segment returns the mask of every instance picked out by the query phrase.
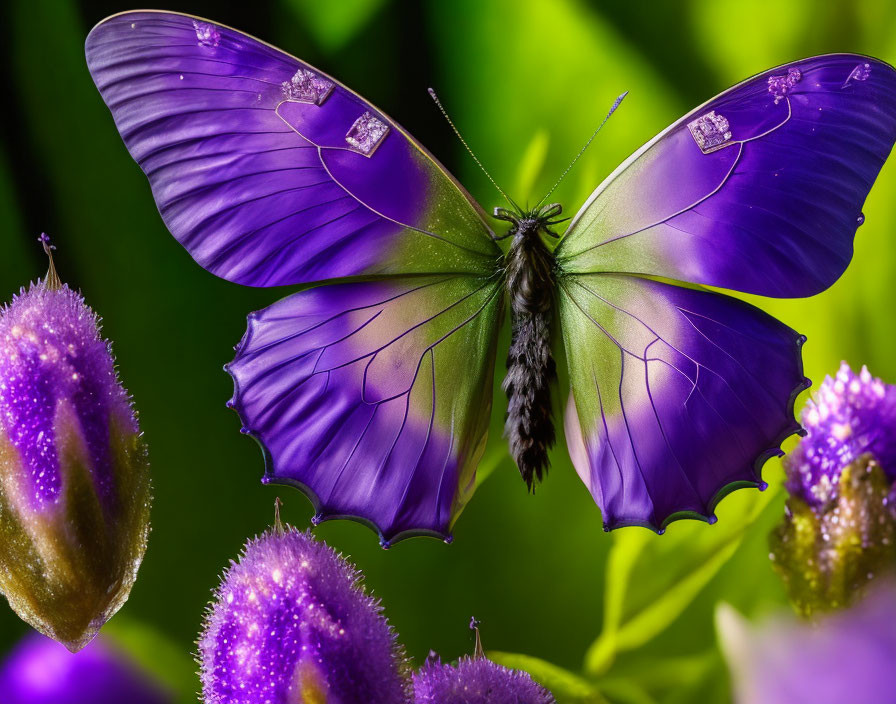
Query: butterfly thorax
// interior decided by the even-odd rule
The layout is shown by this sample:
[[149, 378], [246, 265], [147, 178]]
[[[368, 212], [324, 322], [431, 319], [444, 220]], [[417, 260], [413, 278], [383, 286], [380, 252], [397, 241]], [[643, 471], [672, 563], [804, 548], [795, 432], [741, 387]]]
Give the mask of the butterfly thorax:
[[495, 210], [495, 217], [512, 223], [507, 236], [513, 239], [504, 260], [505, 282], [511, 309], [512, 336], [503, 388], [508, 398], [508, 409], [505, 425], [505, 432], [513, 456], [523, 477], [530, 489], [536, 479], [540, 481], [549, 464], [547, 452], [554, 442], [555, 435], [551, 411], [551, 384], [557, 374], [550, 346], [554, 297], [554, 256], [544, 240], [545, 236], [557, 237], [551, 229], [561, 211], [559, 204], [553, 204], [542, 209], [527, 213], [512, 213], [500, 208]]

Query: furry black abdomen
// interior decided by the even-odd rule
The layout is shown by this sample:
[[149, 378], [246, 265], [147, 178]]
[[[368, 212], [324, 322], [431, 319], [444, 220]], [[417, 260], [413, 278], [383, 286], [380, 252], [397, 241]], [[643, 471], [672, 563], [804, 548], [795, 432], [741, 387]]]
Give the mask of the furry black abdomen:
[[515, 223], [513, 242], [505, 260], [506, 282], [512, 317], [512, 339], [507, 362], [508, 371], [503, 383], [503, 388], [508, 398], [508, 411], [505, 423], [505, 435], [508, 439], [511, 453], [530, 490], [535, 480], [541, 480], [549, 465], [548, 450], [555, 441], [551, 402], [551, 385], [557, 373], [550, 348], [554, 292], [553, 257], [541, 239], [539, 231], [541, 222], [525, 219]]
[[547, 450], [554, 444], [555, 434], [551, 411], [551, 384], [556, 376], [555, 362], [552, 357], [550, 346], [551, 319], [549, 310], [547, 313], [515, 315], [510, 349], [507, 361], [507, 374], [503, 382], [503, 388], [508, 398], [508, 411], [505, 423], [505, 434], [509, 443], [511, 453], [527, 485], [531, 490], [535, 480], [541, 481], [549, 465]]

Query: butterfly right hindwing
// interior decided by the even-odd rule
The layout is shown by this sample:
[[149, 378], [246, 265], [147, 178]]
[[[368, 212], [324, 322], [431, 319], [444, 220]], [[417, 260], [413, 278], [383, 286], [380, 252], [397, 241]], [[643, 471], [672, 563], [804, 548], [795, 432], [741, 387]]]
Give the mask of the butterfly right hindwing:
[[575, 467], [601, 509], [607, 529], [628, 525], [643, 525], [658, 530], [679, 516], [712, 518], [716, 502], [735, 487], [761, 485], [761, 466], [767, 458], [780, 453], [780, 442], [800, 429], [793, 416], [794, 397], [810, 383], [803, 375], [800, 354], [802, 336], [755, 307], [723, 295], [625, 275], [591, 274], [563, 276], [559, 283], [559, 308], [572, 388], [566, 413], [567, 444]]

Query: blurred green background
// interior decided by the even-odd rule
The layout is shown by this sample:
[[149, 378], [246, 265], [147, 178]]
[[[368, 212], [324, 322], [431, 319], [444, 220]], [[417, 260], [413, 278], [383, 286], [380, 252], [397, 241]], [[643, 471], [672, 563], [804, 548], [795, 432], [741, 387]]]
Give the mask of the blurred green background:
[[[186, 703], [198, 687], [189, 658], [212, 587], [246, 539], [271, 523], [274, 496], [284, 498], [286, 519], [301, 527], [308, 525], [312, 507], [298, 491], [261, 486], [262, 456], [254, 442], [239, 434], [236, 415], [224, 407], [232, 384], [221, 368], [244, 331], [246, 313], [269, 304], [288, 291], [244, 289], [203, 272], [168, 234], [157, 213], [145, 178], [129, 157], [85, 68], [82, 42], [93, 23], [131, 5], [113, 0], [7, 0], [0, 10], [6, 107], [0, 115], [0, 291], [5, 298], [47, 268], [36, 238], [42, 230], [54, 236], [59, 272], [103, 317], [125, 384], [134, 396], [151, 452], [155, 490], [152, 540], [131, 598], [108, 628], [177, 687]], [[425, 92], [432, 85], [483, 162], [516, 200], [539, 199], [624, 89], [631, 94], [555, 195], [571, 215], [603, 177], [634, 149], [689, 109], [744, 77], [781, 63], [817, 53], [855, 51], [896, 62], [896, 3], [794, 0], [647, 2], [587, 2], [583, 0], [256, 0], [252, 2], [170, 1], [165, 8], [202, 15], [270, 41], [341, 79], [403, 124], [448, 166], [488, 210], [499, 202], [495, 192], [461, 148]], [[315, 533], [355, 560], [417, 663], [433, 648], [449, 660], [471, 650], [470, 615], [482, 619], [484, 644], [499, 660], [529, 667], [565, 701], [673, 702], [727, 701], [728, 681], [714, 641], [713, 609], [724, 600], [753, 617], [785, 604], [784, 593], [769, 565], [766, 535], [783, 510], [780, 463], [767, 464], [768, 492], [740, 491], [721, 502], [718, 525], [678, 522], [659, 538], [637, 527], [605, 535], [598, 511], [568, 461], [561, 437], [549, 477], [532, 497], [506, 457], [499, 429], [505, 404], [498, 399], [483, 475], [489, 475], [457, 524], [453, 546], [420, 537], [383, 551], [368, 528], [349, 522], [326, 522]], [[758, 303], [810, 338], [804, 351], [807, 374], [817, 382], [843, 359], [896, 382], [894, 298], [896, 163], [889, 163], [868, 199], [852, 265], [835, 287], [812, 299]], [[7, 608], [0, 608], [0, 651], [9, 647], [26, 629]]]

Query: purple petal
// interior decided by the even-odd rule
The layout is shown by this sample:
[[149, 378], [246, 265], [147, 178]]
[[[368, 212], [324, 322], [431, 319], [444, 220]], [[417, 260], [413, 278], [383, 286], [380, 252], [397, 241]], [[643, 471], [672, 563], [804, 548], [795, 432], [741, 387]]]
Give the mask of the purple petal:
[[503, 667], [483, 657], [470, 658], [466, 657], [460, 659], [456, 666], [441, 663], [437, 657], [428, 659], [426, 663], [414, 676], [414, 704], [552, 704], [556, 701], [549, 692], [533, 681], [528, 673]]
[[175, 698], [100, 637], [75, 655], [53, 640], [33, 633], [20, 642], [0, 667], [0, 701], [6, 704], [171, 704]]
[[717, 619], [723, 648], [733, 672], [734, 686], [738, 704], [892, 704], [896, 689], [896, 589], [892, 583], [876, 590], [857, 606], [830, 616], [814, 624], [793, 622], [792, 617], [782, 616], [755, 629], [729, 607], [719, 612]]
[[99, 320], [80, 295], [67, 287], [53, 289], [39, 283], [15, 296], [0, 316], [0, 434], [20, 456], [27, 473], [22, 490], [33, 510], [57, 503], [62, 489], [57, 420], [61, 405], [69, 407], [77, 420], [79, 434], [89, 454], [99, 493], [108, 499], [113, 480], [113, 450], [110, 446], [110, 422], [116, 424], [123, 433], [139, 433], [129, 397], [118, 381], [108, 343], [99, 334]]
[[807, 404], [802, 413], [802, 420], [808, 433], [787, 460], [788, 492], [799, 496], [811, 506], [820, 507], [836, 498], [840, 474], [847, 466], [868, 452], [881, 466], [891, 482], [896, 480], [896, 387], [873, 377], [865, 367], [856, 375], [844, 361], [834, 378], [827, 377]]

